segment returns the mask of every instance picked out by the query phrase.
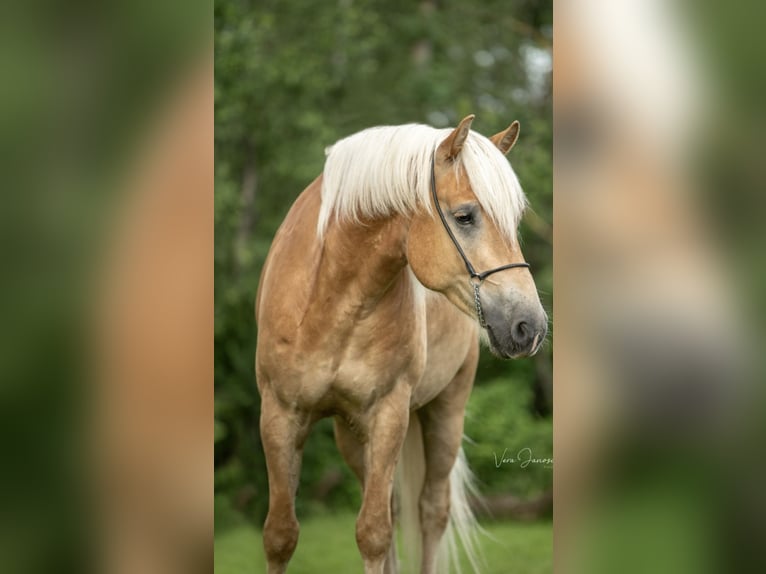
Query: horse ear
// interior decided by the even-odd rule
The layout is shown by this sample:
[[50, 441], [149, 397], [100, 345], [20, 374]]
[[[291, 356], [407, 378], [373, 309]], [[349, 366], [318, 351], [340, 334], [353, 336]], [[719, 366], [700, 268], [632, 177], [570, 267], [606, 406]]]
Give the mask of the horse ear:
[[507, 129], [494, 135], [490, 139], [498, 148], [503, 154], [507, 154], [515, 144], [518, 138], [520, 127], [519, 122], [515, 120]]
[[471, 125], [476, 115], [471, 114], [465, 117], [460, 123], [440, 145], [437, 150], [440, 157], [444, 159], [454, 159], [461, 151], [470, 130]]

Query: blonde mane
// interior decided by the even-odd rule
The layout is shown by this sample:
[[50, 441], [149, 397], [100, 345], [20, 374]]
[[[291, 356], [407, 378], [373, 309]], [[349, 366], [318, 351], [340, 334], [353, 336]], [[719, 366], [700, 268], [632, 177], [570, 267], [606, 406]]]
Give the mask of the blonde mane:
[[[332, 219], [357, 221], [361, 218], [380, 218], [399, 213], [412, 214], [420, 209], [431, 210], [430, 189], [430, 165], [432, 154], [439, 144], [451, 133], [452, 129], [437, 129], [419, 124], [369, 128], [342, 139], [326, 150], [326, 154], [317, 231], [321, 238]], [[503, 234], [511, 241], [515, 240], [517, 226], [527, 204], [526, 199], [518, 180], [506, 158], [488, 138], [471, 130], [460, 154], [460, 163], [456, 162], [455, 169], [462, 163], [478, 201]]]

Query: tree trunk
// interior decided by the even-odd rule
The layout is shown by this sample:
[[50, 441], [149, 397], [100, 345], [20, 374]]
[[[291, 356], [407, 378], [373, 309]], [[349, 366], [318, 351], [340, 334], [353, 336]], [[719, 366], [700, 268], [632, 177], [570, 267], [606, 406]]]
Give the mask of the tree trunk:
[[237, 271], [243, 265], [248, 263], [249, 253], [248, 247], [251, 238], [256, 216], [254, 207], [258, 184], [256, 167], [254, 159], [251, 153], [244, 167], [242, 181], [240, 197], [240, 212], [239, 223], [236, 241], [235, 263]]

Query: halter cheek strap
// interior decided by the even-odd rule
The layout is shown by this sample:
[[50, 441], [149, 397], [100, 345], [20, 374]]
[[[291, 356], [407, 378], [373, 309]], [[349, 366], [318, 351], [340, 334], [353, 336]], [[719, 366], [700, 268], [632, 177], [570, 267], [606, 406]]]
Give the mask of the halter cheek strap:
[[529, 264], [525, 262], [512, 263], [497, 267], [480, 273], [475, 270], [449, 225], [439, 202], [436, 190], [435, 173], [435, 151], [431, 159], [431, 191], [433, 200], [442, 223], [457, 251], [464, 263], [470, 277], [469, 281], [473, 288], [474, 292], [474, 299], [477, 316], [480, 324], [483, 328], [487, 328], [483, 313], [480, 298], [479, 289], [484, 280], [489, 276], [495, 273], [505, 270], [515, 268], [530, 268]]

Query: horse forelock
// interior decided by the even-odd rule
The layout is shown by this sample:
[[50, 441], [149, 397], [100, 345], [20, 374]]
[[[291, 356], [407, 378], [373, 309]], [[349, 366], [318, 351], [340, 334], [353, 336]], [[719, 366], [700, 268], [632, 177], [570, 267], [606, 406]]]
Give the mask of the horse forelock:
[[[321, 195], [322, 200], [317, 227], [318, 235], [322, 236], [333, 218], [343, 221], [358, 221], [363, 218], [387, 217], [396, 214], [412, 214], [421, 209], [431, 212], [430, 189], [430, 168], [432, 155], [437, 146], [451, 133], [452, 129], [437, 129], [419, 124], [408, 124], [400, 126], [384, 126], [367, 129], [342, 139], [327, 148]], [[510, 240], [514, 240], [518, 223], [527, 203], [519, 181], [505, 157], [488, 138], [471, 131], [465, 143], [454, 169], [464, 168], [476, 198], [501, 232]]]

